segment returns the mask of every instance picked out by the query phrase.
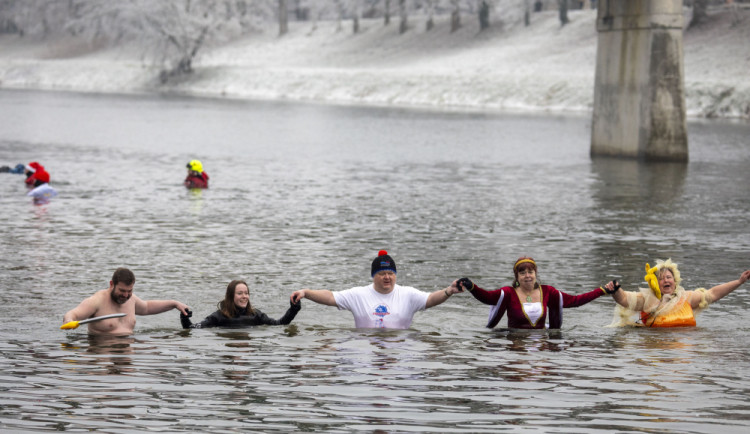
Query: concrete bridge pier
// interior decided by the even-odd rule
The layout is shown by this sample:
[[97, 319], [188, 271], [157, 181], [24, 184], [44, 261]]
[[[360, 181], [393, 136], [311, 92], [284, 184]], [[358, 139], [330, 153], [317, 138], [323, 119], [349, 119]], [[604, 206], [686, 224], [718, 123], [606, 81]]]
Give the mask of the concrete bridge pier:
[[598, 37], [592, 129], [591, 156], [609, 156], [654, 161], [667, 161], [688, 162], [688, 148], [684, 92], [683, 25], [682, 0], [600, 0], [598, 4], [597, 25]]

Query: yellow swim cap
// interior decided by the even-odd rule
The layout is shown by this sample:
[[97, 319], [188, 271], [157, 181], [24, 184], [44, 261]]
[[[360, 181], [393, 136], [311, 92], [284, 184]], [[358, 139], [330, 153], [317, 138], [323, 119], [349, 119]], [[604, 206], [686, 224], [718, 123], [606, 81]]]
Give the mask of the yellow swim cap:
[[198, 160], [192, 160], [187, 164], [187, 168], [191, 170], [196, 172], [201, 173], [203, 172], [202, 163]]

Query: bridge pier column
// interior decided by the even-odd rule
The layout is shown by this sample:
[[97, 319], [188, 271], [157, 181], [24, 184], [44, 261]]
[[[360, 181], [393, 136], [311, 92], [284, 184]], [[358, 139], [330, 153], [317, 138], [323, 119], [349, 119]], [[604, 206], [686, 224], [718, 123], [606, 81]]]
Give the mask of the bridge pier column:
[[597, 20], [598, 40], [592, 127], [591, 156], [612, 156], [654, 161], [672, 161], [687, 162], [688, 149], [684, 89], [682, 0], [599, 0], [598, 5]]

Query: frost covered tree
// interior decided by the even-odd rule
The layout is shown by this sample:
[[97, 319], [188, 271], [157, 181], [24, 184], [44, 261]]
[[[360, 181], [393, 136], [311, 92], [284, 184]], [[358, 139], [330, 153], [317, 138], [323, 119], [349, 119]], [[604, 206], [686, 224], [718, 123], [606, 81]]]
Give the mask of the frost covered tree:
[[524, 0], [524, 25], [529, 27], [530, 23], [530, 19], [531, 11], [530, 0]]
[[479, 0], [479, 15], [480, 31], [487, 29], [489, 26], [490, 6], [488, 0]]
[[708, 18], [707, 10], [707, 6], [708, 0], [693, 0], [692, 16], [691, 20], [689, 24], [689, 28], [695, 27], [705, 22]]
[[494, 16], [497, 23], [515, 24], [516, 23], [526, 22], [526, 16], [528, 15], [530, 6], [527, 0], [477, 0], [476, 6], [480, 25], [480, 31], [487, 29], [492, 25], [490, 17]]
[[426, 32], [432, 30], [434, 26], [434, 19], [436, 4], [436, 0], [425, 0], [424, 3], [425, 10], [427, 17], [425, 28]]
[[350, 15], [353, 17], [353, 33], [358, 33], [360, 29], [360, 25], [359, 18], [361, 17], [360, 6], [360, 0], [309, 0], [309, 6], [310, 14], [312, 18], [312, 27], [310, 33], [311, 34], [317, 30], [318, 22], [322, 19], [333, 18], [336, 22], [336, 32], [341, 32], [343, 29], [343, 22], [346, 17]]
[[354, 34], [359, 33], [360, 29], [360, 21], [362, 14], [362, 5], [361, 0], [349, 0], [349, 4], [348, 7], [352, 15], [352, 30]]
[[569, 21], [568, 14], [568, 1], [566, 0], [558, 0], [559, 10], [559, 18], [562, 26], [566, 25]]
[[75, 34], [87, 36], [90, 40], [102, 40], [112, 43], [129, 43], [140, 47], [157, 62], [163, 65], [161, 79], [164, 83], [171, 77], [192, 73], [193, 60], [202, 48], [209, 44], [230, 39], [237, 36], [249, 28], [257, 28], [257, 19], [273, 16], [272, 4], [267, 1], [207, 0], [117, 0], [62, 0], [75, 4], [76, 16], [71, 18], [67, 26]]
[[288, 33], [288, 9], [287, 0], [278, 0], [278, 5], [279, 27], [279, 36], [282, 36]]
[[399, 33], [401, 34], [405, 33], [408, 29], [408, 21], [407, 0], [399, 0], [399, 14], [400, 18]]
[[21, 36], [31, 36], [44, 38], [64, 32], [65, 26], [69, 16], [74, 15], [76, 10], [75, 2], [68, 0], [0, 0], [0, 32], [15, 33]]
[[258, 29], [263, 23], [275, 15], [274, 5], [276, 0], [35, 0], [0, 0], [0, 29], [28, 36], [52, 38], [64, 33], [85, 39], [96, 45], [111, 44], [129, 44], [140, 48], [144, 59], [148, 57], [154, 62], [163, 66], [162, 81], [174, 76], [192, 72], [192, 63], [198, 53], [207, 45], [228, 40], [248, 31]]
[[460, 12], [460, 7], [459, 0], [451, 0], [452, 7], [451, 18], [451, 33], [455, 32], [461, 27]]

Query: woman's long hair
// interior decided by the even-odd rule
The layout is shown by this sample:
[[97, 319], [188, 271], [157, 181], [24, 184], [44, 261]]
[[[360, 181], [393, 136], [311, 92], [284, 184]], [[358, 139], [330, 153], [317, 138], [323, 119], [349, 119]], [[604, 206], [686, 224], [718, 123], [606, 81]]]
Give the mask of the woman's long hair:
[[[218, 303], [218, 310], [228, 318], [233, 318], [237, 316], [238, 310], [234, 302], [235, 293], [237, 284], [243, 284], [247, 287], [249, 292], [249, 287], [244, 280], [233, 280], [228, 285], [224, 299]], [[248, 301], [247, 315], [255, 313], [251, 303]]]

